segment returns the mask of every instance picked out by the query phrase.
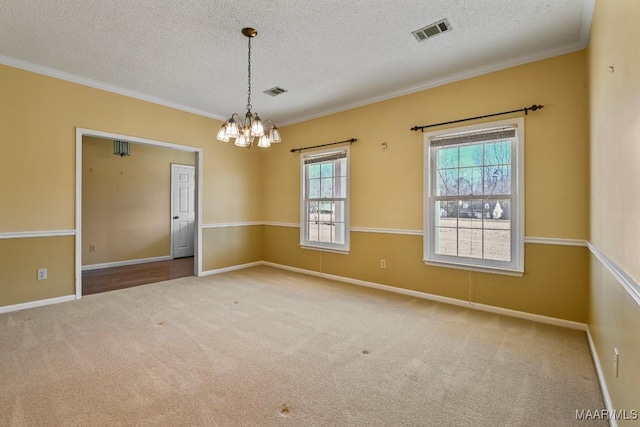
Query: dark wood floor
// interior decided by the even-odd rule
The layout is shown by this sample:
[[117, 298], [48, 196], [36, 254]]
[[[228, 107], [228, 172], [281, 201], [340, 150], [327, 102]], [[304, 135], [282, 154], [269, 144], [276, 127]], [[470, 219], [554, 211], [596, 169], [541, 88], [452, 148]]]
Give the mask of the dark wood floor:
[[164, 261], [86, 271], [82, 271], [82, 295], [88, 295], [120, 289], [146, 284], [154, 283], [177, 278], [190, 276], [194, 275], [194, 256]]

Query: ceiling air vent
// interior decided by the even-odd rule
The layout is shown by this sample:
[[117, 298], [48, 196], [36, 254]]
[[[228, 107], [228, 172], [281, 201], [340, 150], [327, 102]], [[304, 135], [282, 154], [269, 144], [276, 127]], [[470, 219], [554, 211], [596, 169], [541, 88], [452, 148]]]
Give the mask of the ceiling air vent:
[[287, 92], [287, 90], [277, 86], [270, 89], [264, 91], [263, 93], [268, 94], [266, 95], [274, 96], [274, 97], [283, 93]]
[[444, 32], [450, 31], [453, 29], [447, 19], [442, 20], [437, 22], [417, 30], [412, 32], [417, 41], [421, 42], [427, 39], [435, 36]]

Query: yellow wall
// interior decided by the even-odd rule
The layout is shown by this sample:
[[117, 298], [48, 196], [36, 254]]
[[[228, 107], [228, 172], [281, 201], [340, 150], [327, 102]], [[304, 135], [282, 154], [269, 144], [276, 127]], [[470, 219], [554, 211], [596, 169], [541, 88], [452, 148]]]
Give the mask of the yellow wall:
[[[3, 154], [0, 158], [0, 191], [3, 207], [0, 211], [0, 233], [33, 231], [70, 230], [75, 229], [75, 128], [79, 127], [203, 148], [203, 224], [260, 220], [262, 201], [262, 166], [258, 150], [243, 150], [215, 139], [219, 121], [53, 78], [5, 66], [0, 66], [0, 124]], [[2, 274], [0, 278], [0, 306], [73, 294], [73, 265], [67, 265], [61, 275], [66, 282], [65, 287], [41, 288], [25, 293], [21, 288], [28, 285], [27, 278], [36, 277], [32, 265], [26, 272], [24, 258], [31, 252], [43, 250], [42, 258], [54, 260], [61, 254], [73, 260], [74, 250], [65, 239], [53, 239], [43, 249], [39, 239], [24, 239], [20, 244], [23, 251], [2, 259]], [[203, 263], [216, 263], [215, 254], [203, 252]], [[207, 242], [205, 237], [202, 245], [209, 247], [221, 244]], [[20, 298], [5, 298], [5, 295], [20, 295]], [[17, 244], [13, 238], [6, 246]], [[255, 249], [245, 248], [250, 253]]]
[[[594, 19], [590, 47], [592, 164], [591, 183], [592, 212], [591, 241], [603, 252], [636, 280], [640, 281], [640, 263], [637, 258], [640, 253], [640, 200], [633, 196], [640, 187], [640, 60], [638, 49], [640, 34], [637, 24], [640, 13], [640, 2], [628, 0], [598, 1]], [[610, 73], [609, 66], [614, 66], [614, 72]]]
[[[63, 236], [60, 237], [5, 239], [0, 240], [0, 306], [17, 304], [26, 302], [71, 295], [75, 294], [74, 269], [74, 236]], [[47, 268], [47, 280], [37, 281], [37, 270], [41, 268]]]
[[[637, 284], [640, 278], [640, 201], [636, 196], [640, 191], [640, 67], [639, 47], [640, 43], [640, 29], [637, 24], [640, 19], [640, 3], [634, 0], [599, 0], [596, 4], [589, 49], [590, 92], [591, 96], [591, 244]], [[615, 409], [640, 409], [640, 309], [640, 305], [596, 256], [591, 258], [591, 282], [590, 327]], [[615, 377], [612, 364], [614, 347], [620, 351], [620, 376]], [[619, 426], [640, 426], [640, 421], [618, 421]]]
[[[273, 146], [265, 155], [265, 177], [266, 221], [294, 223], [299, 221], [300, 168], [299, 155], [288, 152], [291, 148], [308, 146], [354, 138], [359, 140], [351, 146], [351, 226], [420, 230], [422, 226], [423, 135], [409, 130], [412, 126], [432, 123], [520, 108], [535, 103], [544, 104], [545, 108], [528, 116], [526, 120], [526, 236], [586, 239], [588, 232], [588, 93], [585, 51], [574, 53], [497, 72], [286, 127], [282, 132], [284, 142]], [[379, 144], [385, 140], [389, 147], [384, 151]]]
[[[640, 3], [634, 0], [597, 0], [589, 49], [508, 69], [282, 128], [284, 141], [267, 151], [241, 150], [214, 140], [219, 121], [0, 65], [0, 125], [3, 154], [0, 158], [0, 234], [30, 231], [72, 230], [75, 226], [75, 127], [81, 127], [203, 148], [203, 224], [263, 221], [299, 224], [300, 155], [288, 153], [290, 148], [358, 138], [351, 151], [351, 225], [355, 227], [422, 230], [423, 135], [409, 131], [412, 126], [513, 109], [541, 102], [546, 107], [526, 118], [526, 236], [588, 240], [636, 283], [640, 278], [640, 201], [634, 196], [640, 189], [640, 62], [637, 47], [640, 43]], [[589, 323], [615, 408], [637, 409], [640, 384], [640, 308], [604, 265], [583, 247], [526, 244], [525, 275], [521, 278], [463, 271], [423, 265], [421, 236], [352, 232], [352, 253], [345, 255], [300, 249], [298, 227], [258, 226], [207, 228], [203, 230], [203, 270], [211, 270], [261, 260], [523, 311]], [[0, 239], [0, 306], [9, 305], [74, 294], [74, 237]], [[614, 346], [620, 350], [620, 377], [613, 376], [611, 360]], [[49, 280], [36, 282], [36, 269], [49, 268]], [[386, 258], [388, 269], [379, 270], [379, 258]], [[619, 425], [640, 425], [635, 422], [619, 421]], [[384, 140], [389, 144], [385, 151], [379, 146]]]
[[263, 225], [253, 225], [251, 226], [238, 226], [207, 228], [203, 230], [203, 251], [209, 255], [203, 263], [203, 271], [211, 271], [226, 267], [247, 264], [263, 260]]
[[[640, 307], [638, 303], [611, 273], [596, 257], [592, 255], [591, 262], [591, 297], [589, 326], [596, 348], [608, 390], [615, 409], [637, 409], [640, 413]], [[617, 378], [613, 367], [614, 347], [619, 351], [619, 369]], [[618, 426], [640, 426], [640, 419], [633, 422], [618, 421]]]
[[[195, 153], [154, 146], [131, 143], [131, 157], [121, 157], [113, 154], [113, 141], [92, 137], [83, 137], [82, 186], [82, 233], [82, 265], [89, 265], [165, 256], [170, 256], [171, 249], [171, 164], [195, 165]], [[90, 252], [90, 246], [94, 246], [95, 252]]]
[[[0, 67], [0, 89], [4, 93], [0, 116], [8, 139], [14, 142], [0, 161], [4, 201], [15, 209], [1, 211], [0, 232], [74, 229], [74, 188], [75, 126], [203, 148], [203, 224], [262, 221], [299, 223], [299, 155], [289, 153], [290, 148], [356, 137], [359, 141], [351, 147], [351, 226], [417, 230], [422, 229], [422, 134], [409, 131], [410, 126], [506, 110], [542, 102], [546, 108], [526, 118], [526, 232], [527, 236], [585, 239], [588, 233], [588, 152], [586, 55], [583, 51], [509, 69], [283, 128], [284, 142], [267, 151], [241, 150], [213, 139], [219, 123], [214, 120], [12, 68]], [[297, 228], [262, 226], [257, 227], [204, 228], [203, 235], [203, 267], [205, 271], [264, 259], [270, 261], [463, 299], [572, 320], [586, 321], [585, 248], [527, 245], [527, 271], [522, 279], [423, 266], [420, 237], [354, 233], [352, 255], [337, 255], [298, 249]], [[380, 271], [377, 248], [387, 248], [388, 270]], [[572, 295], [574, 303], [570, 308], [563, 302]], [[567, 282], [563, 271], [575, 272]], [[381, 141], [389, 142], [386, 151], [380, 148]], [[25, 180], [9, 179], [19, 173]], [[566, 271], [558, 267], [558, 262], [566, 263]]]
[[[359, 140], [351, 146], [351, 226], [384, 229], [422, 230], [423, 218], [423, 135], [409, 130], [414, 126], [515, 109], [536, 104], [546, 105], [543, 110], [532, 113], [526, 118], [525, 154], [526, 236], [585, 240], [588, 236], [589, 189], [588, 138], [588, 89], [586, 53], [582, 51], [524, 65], [286, 127], [282, 132], [284, 141], [265, 153], [265, 219], [270, 222], [299, 223], [300, 156], [289, 152], [291, 148], [308, 146], [354, 138]], [[299, 228], [271, 226], [265, 229], [265, 260], [276, 263], [523, 311], [582, 322], [587, 322], [588, 276], [588, 250], [583, 247], [526, 244], [525, 276], [521, 278], [426, 266], [422, 262], [422, 236], [351, 232], [352, 248], [349, 256], [299, 249]], [[379, 258], [387, 259], [387, 270], [379, 269]], [[379, 144], [388, 142], [388, 148], [384, 151]]]

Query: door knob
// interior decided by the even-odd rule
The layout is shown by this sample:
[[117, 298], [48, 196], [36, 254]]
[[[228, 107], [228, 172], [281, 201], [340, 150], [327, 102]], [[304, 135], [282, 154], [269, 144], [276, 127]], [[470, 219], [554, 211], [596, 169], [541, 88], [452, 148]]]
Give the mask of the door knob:
[[174, 219], [179, 219], [179, 216], [174, 216], [173, 219], [176, 220]]

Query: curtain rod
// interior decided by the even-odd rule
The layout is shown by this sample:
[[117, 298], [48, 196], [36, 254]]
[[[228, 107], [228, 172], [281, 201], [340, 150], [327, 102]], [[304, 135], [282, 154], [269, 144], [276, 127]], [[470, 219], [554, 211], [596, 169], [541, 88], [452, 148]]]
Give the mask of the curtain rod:
[[291, 149], [290, 152], [294, 153], [295, 152], [301, 152], [301, 151], [310, 149], [317, 148], [334, 145], [338, 144], [347, 143], [351, 144], [357, 141], [357, 139], [353, 138], [347, 140], [336, 142], [324, 144], [314, 146], [298, 148]]
[[416, 131], [421, 130], [423, 133], [425, 128], [428, 128], [437, 126], [450, 124], [479, 119], [496, 116], [509, 114], [519, 112], [524, 112], [526, 116], [529, 110], [535, 111], [544, 107], [543, 105], [535, 105], [514, 110], [491, 114], [474, 117], [433, 124], [421, 126], [415, 126], [409, 130]]

